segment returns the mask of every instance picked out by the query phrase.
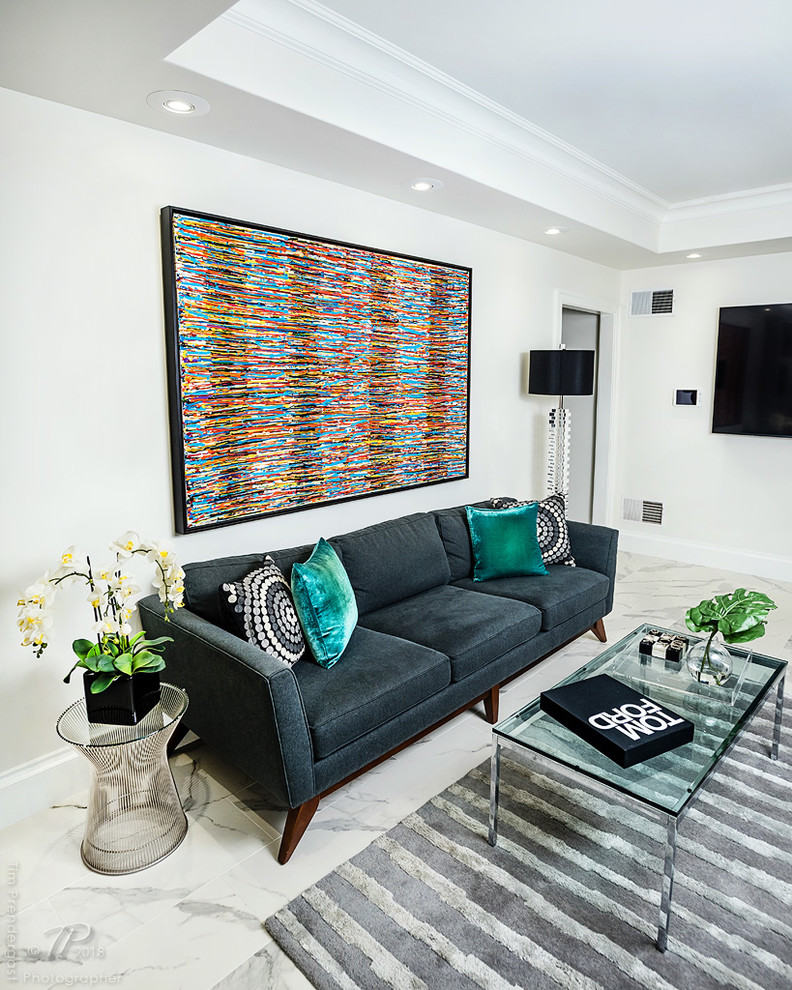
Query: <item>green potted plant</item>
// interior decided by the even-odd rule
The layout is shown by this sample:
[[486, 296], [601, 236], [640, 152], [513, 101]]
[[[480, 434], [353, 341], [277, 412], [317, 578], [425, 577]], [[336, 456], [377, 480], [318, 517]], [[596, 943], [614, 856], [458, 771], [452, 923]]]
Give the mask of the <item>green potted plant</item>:
[[82, 668], [89, 721], [119, 724], [136, 724], [156, 703], [159, 697], [159, 672], [166, 666], [160, 652], [164, 643], [172, 641], [170, 636], [147, 640], [143, 631], [134, 633], [130, 621], [134, 611], [134, 599], [140, 590], [128, 572], [128, 563], [134, 556], [142, 556], [155, 565], [154, 585], [165, 608], [165, 619], [183, 604], [184, 574], [170, 549], [159, 543], [143, 541], [131, 530], [119, 537], [109, 548], [115, 552], [115, 564], [94, 573], [89, 556], [80, 557], [72, 546], [62, 554], [59, 567], [53, 572], [48, 571], [30, 586], [19, 599], [18, 626], [23, 635], [22, 645], [32, 647], [38, 659], [48, 646], [48, 633], [53, 621], [52, 608], [57, 590], [70, 585], [81, 584], [88, 589], [87, 600], [93, 612], [93, 639], [79, 638], [71, 644], [77, 660], [64, 678], [67, 683], [76, 667]]
[[764, 635], [767, 616], [777, 606], [766, 594], [739, 588], [730, 594], [714, 596], [689, 609], [685, 616], [686, 625], [691, 631], [708, 633], [708, 638], [691, 647], [687, 659], [688, 668], [696, 679], [704, 683], [721, 685], [729, 678], [732, 669], [731, 656], [726, 648], [718, 643], [715, 638], [719, 634], [726, 643], [737, 644], [749, 642]]

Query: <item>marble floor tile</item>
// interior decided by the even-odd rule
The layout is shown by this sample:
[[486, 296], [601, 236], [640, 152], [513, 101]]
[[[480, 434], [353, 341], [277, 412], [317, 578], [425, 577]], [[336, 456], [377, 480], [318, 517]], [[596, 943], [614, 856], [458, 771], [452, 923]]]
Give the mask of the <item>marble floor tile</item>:
[[[42, 811], [30, 819], [12, 825], [8, 831], [13, 832], [13, 840], [7, 844], [0, 854], [4, 876], [12, 873], [15, 878], [16, 905], [20, 912], [76, 882], [86, 871], [80, 857], [80, 846], [84, 834], [85, 814], [85, 796], [83, 795], [72, 804]], [[23, 827], [26, 822], [31, 822], [28, 830]], [[48, 821], [52, 828], [47, 828]]]
[[0, 831], [0, 857], [12, 854], [15, 847], [34, 841], [37, 846], [44, 841], [50, 841], [71, 831], [80, 829], [84, 826], [87, 791], [72, 797], [69, 802], [42, 810], [1, 830]]
[[218, 982], [211, 990], [277, 990], [309, 990], [313, 986], [302, 973], [278, 947], [275, 943], [271, 942]]
[[83, 867], [80, 877], [50, 896], [51, 904], [65, 920], [89, 924], [97, 941], [108, 946], [126, 937], [133, 931], [173, 908], [197, 888], [222, 875], [247, 858], [260, 852], [272, 838], [235, 806], [230, 794], [190, 808], [188, 796], [184, 799], [189, 822], [187, 834], [181, 845], [166, 859], [148, 869], [136, 873], [113, 877], [96, 874]]
[[[138, 874], [113, 878], [90, 873], [80, 861], [79, 848], [84, 828], [86, 794], [0, 831], [0, 854], [6, 868], [5, 911], [16, 919], [19, 935], [12, 961], [20, 984], [26, 982], [117, 984], [128, 990], [304, 990], [311, 985], [270, 939], [262, 924], [268, 916], [490, 755], [491, 729], [478, 709], [460, 716], [324, 799], [290, 863], [282, 868], [276, 858], [285, 815], [248, 776], [197, 740], [182, 747], [171, 764], [190, 824], [184, 844], [162, 863]], [[611, 645], [644, 621], [684, 630], [684, 611], [704, 598], [745, 587], [767, 592], [780, 606], [772, 614], [759, 650], [792, 660], [792, 584], [625, 553], [620, 554], [614, 612], [604, 621]], [[502, 688], [500, 715], [505, 718], [602, 651], [603, 647], [590, 632]], [[14, 875], [16, 898], [10, 899], [9, 875]]]
[[123, 976], [121, 983], [125, 990], [151, 990], [155, 987], [182, 988], [208, 988], [271, 942], [259, 918], [253, 914], [234, 892], [224, 877], [219, 877], [193, 891], [166, 912], [108, 950], [105, 965]]

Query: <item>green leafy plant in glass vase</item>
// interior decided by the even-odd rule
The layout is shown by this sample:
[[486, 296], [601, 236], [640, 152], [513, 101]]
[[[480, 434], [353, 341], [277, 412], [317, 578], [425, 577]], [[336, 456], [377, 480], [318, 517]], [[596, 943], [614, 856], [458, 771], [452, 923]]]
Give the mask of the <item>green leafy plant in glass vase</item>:
[[770, 597], [760, 592], [739, 588], [730, 594], [720, 595], [704, 600], [685, 614], [686, 625], [691, 631], [709, 633], [708, 638], [694, 645], [688, 653], [687, 664], [692, 676], [702, 683], [721, 685], [730, 677], [732, 666], [731, 653], [715, 638], [720, 635], [726, 644], [740, 644], [752, 641], [764, 635], [768, 613], [777, 607]]
[[[115, 564], [95, 571], [88, 556], [80, 556], [72, 546], [62, 554], [58, 569], [44, 573], [19, 598], [17, 624], [23, 636], [22, 645], [32, 647], [38, 659], [48, 646], [48, 635], [53, 622], [53, 608], [56, 592], [65, 587], [77, 584], [87, 588], [87, 601], [93, 613], [93, 639], [79, 638], [71, 645], [77, 659], [63, 680], [67, 683], [76, 668], [83, 668], [89, 719], [101, 721], [106, 719], [91, 719], [91, 695], [102, 695], [120, 682], [132, 683], [138, 675], [157, 675], [147, 680], [146, 692], [159, 694], [159, 673], [166, 665], [160, 653], [164, 644], [173, 640], [169, 636], [146, 640], [144, 631], [134, 632], [130, 623], [140, 589], [131, 576], [128, 565], [133, 557], [141, 556], [155, 565], [154, 585], [165, 608], [165, 619], [183, 604], [184, 572], [168, 547], [158, 542], [141, 540], [137, 533], [130, 531], [120, 536], [109, 548], [115, 552]], [[112, 710], [113, 702], [108, 702], [104, 710]], [[145, 676], [137, 679], [136, 684], [145, 683]]]

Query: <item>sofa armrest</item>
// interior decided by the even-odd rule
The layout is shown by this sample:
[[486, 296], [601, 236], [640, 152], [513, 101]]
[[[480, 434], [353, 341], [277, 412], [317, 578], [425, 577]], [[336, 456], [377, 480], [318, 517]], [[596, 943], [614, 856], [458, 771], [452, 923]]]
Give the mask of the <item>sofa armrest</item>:
[[608, 594], [606, 615], [612, 610], [616, 571], [618, 540], [619, 532], [613, 528], [573, 521], [567, 521], [568, 529], [573, 556], [577, 565], [606, 575], [610, 582], [610, 589]]
[[169, 636], [174, 640], [164, 647], [165, 670], [162, 678], [188, 690], [189, 703], [184, 722], [197, 734], [261, 784], [277, 802], [296, 807], [314, 795], [313, 753], [308, 725], [298, 684], [291, 669], [262, 650], [185, 609], [180, 609], [165, 622], [163, 607], [157, 596], [153, 594], [137, 603], [144, 628], [150, 637]]

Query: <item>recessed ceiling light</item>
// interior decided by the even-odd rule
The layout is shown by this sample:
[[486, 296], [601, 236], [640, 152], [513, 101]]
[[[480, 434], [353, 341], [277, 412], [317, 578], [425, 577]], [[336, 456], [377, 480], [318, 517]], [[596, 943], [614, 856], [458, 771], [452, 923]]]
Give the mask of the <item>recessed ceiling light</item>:
[[567, 232], [569, 228], [565, 226], [556, 225], [545, 229], [544, 234], [553, 236], [562, 234]]
[[206, 100], [192, 93], [180, 91], [163, 90], [150, 93], [147, 97], [147, 102], [150, 107], [160, 111], [183, 116], [201, 116], [209, 112], [210, 106]]
[[413, 191], [424, 192], [443, 188], [444, 184], [441, 180], [434, 178], [422, 177], [411, 180], [409, 180], [404, 184]]
[[702, 257], [701, 253], [694, 252], [687, 255], [686, 256], [687, 259], [698, 259]]
[[192, 113], [196, 110], [194, 104], [183, 99], [170, 99], [163, 101], [162, 106], [167, 110], [174, 113]]

